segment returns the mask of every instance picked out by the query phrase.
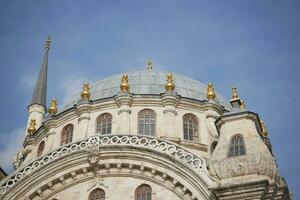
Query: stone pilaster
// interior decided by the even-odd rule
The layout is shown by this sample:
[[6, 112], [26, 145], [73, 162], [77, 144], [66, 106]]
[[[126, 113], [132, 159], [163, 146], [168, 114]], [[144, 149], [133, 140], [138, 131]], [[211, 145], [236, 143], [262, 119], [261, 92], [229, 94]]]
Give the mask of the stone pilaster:
[[117, 104], [119, 107], [118, 116], [119, 114], [119, 125], [117, 128], [117, 134], [130, 134], [130, 116], [131, 112], [130, 107], [132, 103], [133, 99], [133, 95], [127, 92], [120, 92], [115, 96], [115, 100]]
[[53, 148], [55, 137], [57, 122], [57, 120], [53, 118], [45, 122], [45, 125], [48, 130], [46, 137], [47, 137], [47, 141], [45, 147], [45, 152], [49, 152], [53, 150], [55, 148]]
[[[204, 109], [205, 109], [205, 115], [207, 119], [206, 122], [206, 127], [209, 134], [210, 135], [205, 134], [206, 136], [210, 138], [209, 141], [211, 143], [216, 140], [217, 140], [218, 136], [218, 132], [215, 125], [215, 122], [219, 116], [223, 113], [223, 110], [221, 106], [214, 100], [209, 100], [207, 104], [206, 102]], [[201, 138], [203, 142], [203, 140], [208, 140], [208, 138]], [[202, 137], [204, 136], [203, 134]]]
[[165, 131], [165, 137], [171, 140], [176, 141], [180, 140], [181, 139], [177, 136], [179, 135], [175, 127], [176, 123], [175, 118], [177, 114], [176, 108], [179, 102], [179, 98], [176, 92], [166, 92], [166, 93], [162, 95], [162, 102], [164, 107], [163, 114], [164, 112]]
[[90, 118], [91, 105], [91, 101], [86, 99], [80, 99], [82, 100], [78, 101], [76, 109], [76, 112], [79, 117], [78, 118], [78, 128], [76, 132], [79, 134], [73, 134], [74, 140], [75, 141], [77, 141], [86, 138], [88, 133], [88, 125]]

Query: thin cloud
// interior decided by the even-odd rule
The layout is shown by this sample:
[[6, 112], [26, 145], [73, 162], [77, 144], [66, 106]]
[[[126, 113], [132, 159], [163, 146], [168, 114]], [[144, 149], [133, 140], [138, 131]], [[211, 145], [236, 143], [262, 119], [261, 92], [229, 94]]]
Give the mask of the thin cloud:
[[[1, 146], [3, 146], [3, 147], [0, 151], [0, 163], [1, 167], [3, 167], [5, 171], [9, 173], [13, 171], [13, 163], [12, 165], [15, 156], [19, 150], [20, 151], [22, 148], [22, 144], [24, 140], [25, 136], [25, 128], [23, 127], [19, 128], [18, 128], [8, 133], [1, 133], [0, 135], [2, 135], [5, 140], [1, 140]], [[5, 145], [3, 144], [4, 142], [5, 144]]]

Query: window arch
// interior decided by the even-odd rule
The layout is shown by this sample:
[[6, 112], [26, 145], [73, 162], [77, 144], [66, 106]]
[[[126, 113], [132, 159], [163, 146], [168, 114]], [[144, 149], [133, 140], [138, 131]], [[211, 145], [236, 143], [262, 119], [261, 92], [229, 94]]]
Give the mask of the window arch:
[[98, 189], [94, 189], [89, 195], [88, 200], [105, 200], [105, 191], [103, 189], [97, 188]]
[[152, 189], [149, 185], [145, 184], [143, 184], [138, 187], [137, 188], [135, 191], [135, 200], [152, 200]]
[[184, 139], [192, 141], [197, 139], [198, 137], [198, 120], [196, 116], [192, 114], [185, 114], [183, 117], [183, 131]]
[[111, 134], [112, 126], [112, 115], [109, 113], [104, 113], [102, 114], [97, 117], [96, 124], [96, 132], [102, 134]]
[[138, 114], [138, 134], [142, 135], [155, 136], [156, 124], [156, 115], [155, 111], [154, 111], [150, 109], [143, 109], [145, 110], [141, 110]]
[[38, 148], [37, 157], [41, 156], [44, 150], [45, 144], [45, 142], [43, 141], [39, 144]]
[[247, 154], [246, 153], [245, 145], [244, 141], [243, 136], [238, 134], [239, 135], [234, 135], [231, 139], [230, 143], [229, 156], [230, 157], [238, 156], [243, 155]]
[[65, 126], [62, 131], [61, 138], [61, 145], [62, 145], [72, 142], [74, 127], [74, 125], [73, 124], [69, 124]]

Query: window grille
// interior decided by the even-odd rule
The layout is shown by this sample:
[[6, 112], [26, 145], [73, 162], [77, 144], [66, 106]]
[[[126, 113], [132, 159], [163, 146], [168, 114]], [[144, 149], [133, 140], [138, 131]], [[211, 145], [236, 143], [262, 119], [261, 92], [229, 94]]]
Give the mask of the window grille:
[[143, 109], [145, 110], [140, 111], [138, 115], [138, 133], [141, 135], [155, 136], [156, 122], [156, 114], [153, 110], [147, 109]]
[[105, 200], [105, 191], [99, 188], [98, 188], [94, 190], [89, 194], [88, 200]]
[[230, 145], [229, 157], [239, 156], [241, 155], [245, 155], [246, 153], [246, 152], [243, 136], [239, 135], [236, 135], [232, 137]]
[[197, 139], [198, 137], [198, 122], [197, 117], [191, 114], [185, 114], [183, 117], [183, 127], [184, 139], [192, 141]]
[[104, 114], [99, 115], [97, 119], [96, 132], [100, 134], [111, 134], [112, 126], [112, 115], [108, 113], [104, 113]]
[[72, 124], [69, 124], [65, 126], [62, 131], [61, 141], [61, 145], [62, 145], [72, 142], [73, 133], [74, 127]]
[[135, 200], [152, 200], [152, 188], [148, 185], [145, 184], [141, 185], [136, 189], [135, 194]]

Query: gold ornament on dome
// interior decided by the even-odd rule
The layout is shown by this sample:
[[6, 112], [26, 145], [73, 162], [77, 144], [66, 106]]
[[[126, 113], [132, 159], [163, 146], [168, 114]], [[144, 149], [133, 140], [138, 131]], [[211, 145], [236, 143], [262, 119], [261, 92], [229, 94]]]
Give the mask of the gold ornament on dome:
[[260, 121], [262, 129], [262, 136], [266, 138], [268, 135], [268, 131], [266, 126], [264, 122], [262, 121]]
[[90, 87], [88, 83], [84, 83], [82, 88], [81, 97], [83, 99], [84, 99], [88, 100], [90, 97], [91, 96], [90, 91]]
[[238, 88], [234, 87], [232, 89], [232, 99], [230, 100], [239, 100], [239, 97], [237, 93], [237, 89]]
[[214, 90], [214, 87], [212, 83], [209, 83], [207, 89], [207, 99], [210, 100], [214, 100], [216, 98], [216, 94]]
[[152, 63], [151, 59], [148, 59], [147, 64], [147, 69], [149, 72], [152, 71], [152, 67], [153, 69], [152, 64]]
[[244, 100], [239, 101], [241, 102], [240, 107], [240, 108], [242, 111], [246, 110], [246, 106]]
[[54, 115], [58, 112], [57, 104], [57, 100], [54, 98], [53, 98], [50, 103], [50, 107], [48, 109], [49, 114]]
[[36, 120], [35, 119], [31, 119], [30, 123], [29, 124], [29, 128], [28, 126], [27, 132], [30, 134], [34, 134], [36, 131]]
[[129, 79], [127, 74], [124, 74], [122, 77], [120, 86], [120, 90], [124, 92], [128, 92], [130, 87], [129, 86]]
[[167, 74], [166, 82], [165, 86], [165, 90], [168, 92], [170, 92], [174, 91], [175, 87], [175, 84], [173, 82], [174, 78], [173, 80], [173, 75], [169, 73], [170, 74]]

